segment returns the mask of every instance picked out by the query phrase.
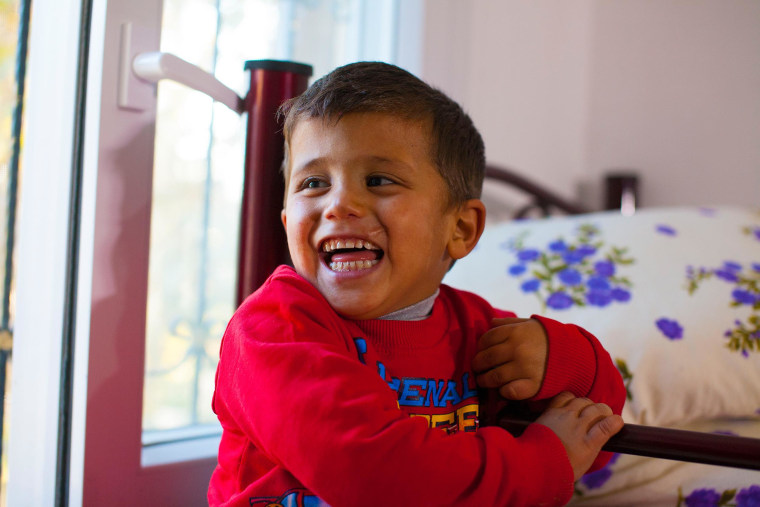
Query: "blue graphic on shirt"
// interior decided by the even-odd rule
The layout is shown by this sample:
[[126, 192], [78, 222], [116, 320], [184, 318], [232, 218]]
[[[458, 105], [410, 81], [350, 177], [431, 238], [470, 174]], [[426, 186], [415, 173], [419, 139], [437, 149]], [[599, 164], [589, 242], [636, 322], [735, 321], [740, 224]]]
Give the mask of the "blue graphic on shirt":
[[470, 385], [470, 373], [466, 372], [462, 375], [460, 383], [450, 379], [440, 379], [413, 377], [390, 377], [390, 381], [386, 376], [386, 366], [381, 362], [377, 362], [378, 374], [385, 380], [391, 389], [398, 393], [399, 406], [428, 407], [438, 407], [455, 406], [465, 400], [472, 398], [477, 398], [478, 393], [474, 386]]
[[317, 496], [309, 494], [303, 490], [287, 491], [282, 497], [258, 497], [250, 498], [250, 507], [331, 507]]
[[469, 372], [463, 373], [460, 380], [427, 378], [421, 377], [388, 377], [385, 365], [378, 361], [377, 365], [378, 373], [386, 382], [392, 390], [396, 392], [399, 407], [419, 407], [442, 408], [449, 407], [453, 411], [446, 413], [409, 413], [413, 417], [421, 417], [427, 420], [429, 427], [442, 429], [450, 434], [460, 431], [469, 432], [475, 432], [479, 425], [479, 415], [478, 394], [475, 385], [470, 383], [471, 376]]
[[354, 339], [355, 345], [357, 349], [359, 361], [363, 364], [367, 364], [366, 363], [364, 356], [367, 352], [367, 344], [365, 339], [360, 337], [355, 337]]
[[[439, 428], [451, 434], [459, 431], [475, 432], [479, 426], [479, 409], [477, 388], [470, 372], [464, 372], [459, 379], [446, 379], [422, 377], [394, 377], [388, 374], [386, 366], [381, 361], [377, 361], [376, 366], [378, 374], [396, 394], [399, 408], [406, 407], [425, 407], [429, 409], [418, 414], [409, 409], [405, 410], [409, 416], [425, 418], [430, 428]], [[366, 356], [368, 349], [366, 339], [361, 337], [353, 337], [358, 359], [362, 364], [366, 364]]]

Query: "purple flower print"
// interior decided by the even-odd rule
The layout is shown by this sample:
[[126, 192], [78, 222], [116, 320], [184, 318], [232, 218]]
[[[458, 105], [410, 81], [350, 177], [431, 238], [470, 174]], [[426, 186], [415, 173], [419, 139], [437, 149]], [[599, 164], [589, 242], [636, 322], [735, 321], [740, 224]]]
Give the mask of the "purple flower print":
[[571, 268], [566, 268], [558, 273], [559, 280], [565, 284], [569, 286], [575, 286], [580, 284], [582, 280], [582, 275], [578, 270]]
[[701, 267], [698, 269], [691, 265], [686, 268], [687, 277], [689, 280], [693, 280], [704, 277], [709, 273], [705, 267]]
[[672, 227], [664, 224], [658, 224], [656, 227], [656, 231], [661, 234], [668, 236], [675, 236], [677, 235], [677, 231]]
[[723, 268], [728, 271], [734, 272], [734, 273], [738, 272], [742, 270], [742, 265], [736, 262], [730, 261], [724, 261], [724, 263]]
[[720, 500], [721, 496], [715, 489], [708, 489], [699, 489], [692, 491], [690, 495], [685, 498], [685, 504], [689, 507], [713, 507], [717, 506]]
[[551, 308], [558, 310], [562, 310], [571, 307], [574, 303], [573, 299], [569, 295], [562, 291], [558, 291], [553, 293], [547, 298], [546, 305]]
[[753, 233], [754, 237], [759, 241], [760, 241], [760, 227], [756, 227], [755, 229], [754, 227]]
[[598, 276], [588, 278], [587, 284], [588, 288], [592, 290], [608, 291], [610, 288], [610, 283], [606, 278]]
[[[760, 288], [757, 283], [760, 270], [760, 263], [754, 262], [750, 263], [750, 270], [745, 270], [742, 264], [733, 260], [724, 260], [721, 266], [714, 268], [707, 268], [703, 267], [698, 270], [689, 265], [686, 272], [688, 293], [692, 294], [707, 280], [714, 278], [728, 283], [730, 287], [726, 292], [730, 292], [729, 306], [733, 308], [747, 306], [755, 310], [760, 309]], [[743, 357], [748, 358], [752, 352], [756, 350], [755, 335], [760, 333], [760, 324], [756, 312], [744, 322], [739, 319], [734, 320], [734, 329], [729, 329], [723, 334], [727, 340], [726, 347], [733, 352], [740, 353]]]
[[597, 250], [594, 246], [586, 244], [581, 244], [577, 250], [583, 257], [587, 257], [591, 256], [595, 254]]
[[519, 261], [526, 262], [530, 262], [535, 260], [540, 257], [540, 252], [535, 249], [525, 249], [518, 252], [517, 257]]
[[607, 464], [602, 468], [596, 471], [584, 475], [580, 478], [581, 483], [589, 489], [596, 489], [601, 487], [609, 480], [613, 473], [611, 467], [618, 459], [620, 455], [616, 453], [614, 453]]
[[561, 254], [564, 262], [569, 265], [580, 264], [584, 259], [583, 253], [578, 250], [566, 250]]
[[605, 484], [612, 476], [612, 472], [609, 468], [605, 467], [598, 470], [587, 474], [581, 477], [580, 482], [589, 489], [595, 489], [599, 488]]
[[607, 290], [592, 290], [587, 293], [586, 298], [587, 303], [593, 306], [605, 307], [611, 303], [612, 301], [611, 291]]
[[[526, 245], [524, 241], [527, 231], [503, 243], [514, 253], [515, 258], [506, 268], [507, 274], [518, 279], [522, 292], [535, 294], [545, 309], [550, 308], [560, 310], [576, 306], [584, 307], [588, 305], [605, 306], [615, 302], [626, 302], [632, 300], [631, 283], [628, 278], [620, 274], [624, 266], [635, 262], [627, 253], [628, 249], [609, 246], [599, 236], [599, 229], [592, 224], [584, 224], [578, 227], [577, 237], [569, 241], [561, 237], [552, 240], [542, 248]], [[617, 290], [613, 291], [613, 284]]]
[[549, 244], [549, 250], [553, 252], [559, 253], [563, 252], [567, 250], [567, 246], [565, 242], [561, 239], [554, 241]]
[[656, 321], [656, 325], [663, 334], [669, 339], [674, 340], [681, 339], [683, 336], [683, 327], [675, 320], [665, 318], [661, 318]]
[[741, 490], [740, 490], [735, 499], [737, 507], [760, 507], [760, 485], [753, 485], [749, 487]]
[[594, 269], [597, 275], [604, 277], [612, 277], [615, 273], [615, 264], [609, 261], [599, 261], [594, 264]]
[[540, 287], [540, 281], [537, 279], [531, 279], [522, 283], [521, 287], [522, 291], [527, 293], [536, 292]]
[[736, 289], [732, 291], [732, 296], [735, 302], [741, 304], [750, 305], [754, 305], [757, 300], [757, 296], [751, 292], [746, 290], [740, 289]]
[[723, 268], [724, 269], [718, 269], [713, 272], [719, 278], [725, 281], [734, 283], [738, 281], [738, 277], [735, 271]]

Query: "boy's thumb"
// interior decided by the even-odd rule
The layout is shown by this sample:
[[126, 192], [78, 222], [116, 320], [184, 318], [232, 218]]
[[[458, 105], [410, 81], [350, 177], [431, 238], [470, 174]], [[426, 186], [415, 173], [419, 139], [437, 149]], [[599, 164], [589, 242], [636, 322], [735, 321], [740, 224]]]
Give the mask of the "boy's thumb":
[[613, 414], [602, 419], [595, 424], [588, 433], [588, 439], [591, 444], [600, 448], [614, 435], [622, 429], [624, 424], [622, 417], [619, 415]]

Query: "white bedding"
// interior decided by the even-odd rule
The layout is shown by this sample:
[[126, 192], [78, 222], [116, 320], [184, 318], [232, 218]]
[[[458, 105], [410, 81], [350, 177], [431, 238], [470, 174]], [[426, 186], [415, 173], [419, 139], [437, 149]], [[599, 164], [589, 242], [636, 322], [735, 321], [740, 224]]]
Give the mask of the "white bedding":
[[[481, 295], [497, 307], [525, 316], [535, 313], [580, 325], [595, 334], [607, 349], [624, 377], [629, 396], [622, 415], [628, 423], [729, 432], [760, 438], [760, 213], [755, 210], [725, 207], [707, 209], [690, 207], [645, 209], [630, 218], [611, 212], [556, 218], [489, 224], [478, 246], [467, 258], [459, 260], [443, 282]], [[603, 474], [613, 473], [599, 488], [579, 481], [576, 502], [598, 505], [678, 505], [690, 505], [760, 505], [760, 473], [622, 455]]]
[[[732, 505], [747, 507], [760, 505], [760, 471], [747, 470], [634, 456], [635, 455], [616, 455], [604, 469], [586, 476], [576, 484], [576, 493], [569, 505], [622, 506], [705, 506]], [[760, 438], [760, 419], [743, 419], [739, 420], [716, 420], [694, 423], [680, 428], [696, 431], [728, 433], [747, 437]]]

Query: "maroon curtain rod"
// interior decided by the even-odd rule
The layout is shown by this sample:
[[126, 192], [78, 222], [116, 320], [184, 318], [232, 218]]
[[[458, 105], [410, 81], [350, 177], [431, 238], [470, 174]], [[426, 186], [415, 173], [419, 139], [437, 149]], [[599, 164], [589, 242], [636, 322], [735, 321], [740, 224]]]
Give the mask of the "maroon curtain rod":
[[[603, 448], [605, 451], [682, 461], [755, 470], [760, 470], [760, 439], [718, 434], [630, 424], [626, 423], [619, 433], [612, 437]], [[521, 434], [531, 422], [509, 416], [500, 416], [497, 424], [516, 436]]]

